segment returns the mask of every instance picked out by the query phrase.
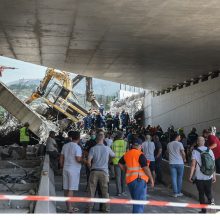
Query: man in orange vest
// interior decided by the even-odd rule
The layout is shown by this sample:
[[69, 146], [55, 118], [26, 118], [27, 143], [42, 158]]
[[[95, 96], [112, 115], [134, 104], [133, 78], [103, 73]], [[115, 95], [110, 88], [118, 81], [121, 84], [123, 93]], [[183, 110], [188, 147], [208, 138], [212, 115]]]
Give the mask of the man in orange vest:
[[[151, 173], [149, 168], [147, 164], [147, 160], [142, 151], [141, 150], [141, 145], [139, 144], [137, 139], [136, 139], [132, 141], [132, 149], [127, 152], [119, 161], [119, 165], [122, 170], [126, 172], [126, 182], [128, 186], [131, 196], [133, 200], [146, 200], [147, 188], [147, 183], [150, 178], [151, 186], [154, 187], [154, 181]], [[144, 205], [133, 205], [133, 213], [143, 213], [144, 211]]]

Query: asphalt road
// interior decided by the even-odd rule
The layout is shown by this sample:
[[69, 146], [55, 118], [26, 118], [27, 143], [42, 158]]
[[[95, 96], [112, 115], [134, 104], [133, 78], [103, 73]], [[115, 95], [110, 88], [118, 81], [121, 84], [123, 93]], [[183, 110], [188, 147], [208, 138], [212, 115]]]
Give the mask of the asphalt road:
[[[171, 192], [171, 189], [162, 185], [156, 185], [153, 189], [148, 186], [148, 193], [147, 200], [166, 201], [174, 202], [189, 203], [199, 203], [195, 199], [188, 197], [184, 195], [183, 197], [174, 198], [170, 196]], [[195, 209], [175, 207], [169, 207], [145, 206], [145, 213], [198, 213], [199, 209]], [[110, 213], [132, 213], [132, 205], [122, 204], [121, 205], [117, 204], [111, 204], [110, 209]], [[84, 169], [82, 169], [80, 183], [79, 191], [75, 192], [74, 196], [87, 197], [86, 186], [86, 178], [85, 174]], [[123, 196], [119, 197], [115, 196], [116, 194], [116, 188], [114, 180], [110, 180], [110, 198], [122, 198], [129, 199], [131, 198], [128, 190], [126, 188], [127, 196]], [[57, 196], [63, 196], [62, 183], [62, 176], [55, 176], [56, 192]], [[66, 207], [64, 202], [57, 202], [57, 213], [66, 213]], [[85, 203], [78, 203], [73, 206], [79, 209], [78, 213], [84, 213], [86, 205]], [[93, 213], [99, 213], [99, 204], [95, 204], [93, 211]]]

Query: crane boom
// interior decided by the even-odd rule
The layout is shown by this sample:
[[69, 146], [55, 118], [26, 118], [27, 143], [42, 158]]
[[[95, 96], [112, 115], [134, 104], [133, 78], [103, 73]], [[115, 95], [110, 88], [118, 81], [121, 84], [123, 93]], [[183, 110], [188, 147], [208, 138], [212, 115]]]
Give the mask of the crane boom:
[[0, 66], [0, 77], [2, 77], [2, 74], [5, 69], [14, 69], [12, 70], [17, 69], [19, 69], [14, 67]]

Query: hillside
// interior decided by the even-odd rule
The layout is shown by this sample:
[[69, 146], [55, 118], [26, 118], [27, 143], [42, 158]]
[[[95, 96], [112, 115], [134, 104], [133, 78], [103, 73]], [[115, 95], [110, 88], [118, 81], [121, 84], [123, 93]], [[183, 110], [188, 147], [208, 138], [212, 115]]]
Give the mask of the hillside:
[[[116, 95], [120, 88], [120, 85], [121, 84], [108, 81], [97, 79], [93, 79], [93, 85], [94, 93], [97, 95], [112, 96]], [[35, 89], [40, 83], [41, 79], [23, 79], [15, 81], [8, 83], [8, 84], [12, 89], [13, 87], [14, 86], [19, 87], [19, 85]], [[75, 92], [80, 94], [84, 94], [85, 92], [85, 80], [82, 80], [74, 89]]]

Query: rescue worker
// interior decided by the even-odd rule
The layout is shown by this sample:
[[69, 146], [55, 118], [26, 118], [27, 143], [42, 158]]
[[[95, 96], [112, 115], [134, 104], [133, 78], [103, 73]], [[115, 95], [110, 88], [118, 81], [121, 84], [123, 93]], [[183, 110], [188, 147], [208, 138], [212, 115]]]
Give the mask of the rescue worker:
[[113, 130], [117, 129], [118, 130], [119, 130], [120, 124], [119, 112], [117, 112], [115, 116], [113, 118]]
[[122, 129], [126, 128], [126, 117], [125, 110], [123, 110], [120, 116], [121, 121], [122, 125]]
[[21, 129], [20, 127], [20, 143], [23, 147], [23, 150], [22, 159], [26, 159], [26, 155], [27, 147], [30, 141], [29, 132], [28, 133], [29, 124], [27, 121]]
[[108, 131], [112, 131], [113, 119], [111, 114], [109, 113], [108, 112], [105, 118], [106, 124], [106, 126]]
[[123, 138], [123, 132], [119, 131], [118, 131], [115, 139], [112, 145], [112, 149], [115, 154], [115, 158], [112, 159], [113, 165], [114, 165], [114, 169], [116, 180], [116, 182], [117, 196], [126, 195], [125, 188], [126, 184], [125, 179], [125, 172], [122, 170], [120, 168], [118, 164], [119, 161], [122, 156], [126, 153], [127, 147], [127, 143]]
[[104, 115], [104, 108], [103, 104], [100, 104], [99, 111], [102, 116]]
[[[133, 200], [146, 200], [147, 188], [147, 183], [150, 178], [151, 186], [154, 187], [154, 181], [151, 173], [149, 168], [147, 164], [147, 160], [142, 151], [141, 150], [141, 145], [139, 144], [137, 139], [134, 139], [132, 145], [132, 149], [127, 152], [119, 161], [119, 165], [122, 170], [126, 172], [126, 182], [128, 186], [131, 196]], [[133, 213], [143, 213], [144, 211], [144, 205], [133, 205]]]

